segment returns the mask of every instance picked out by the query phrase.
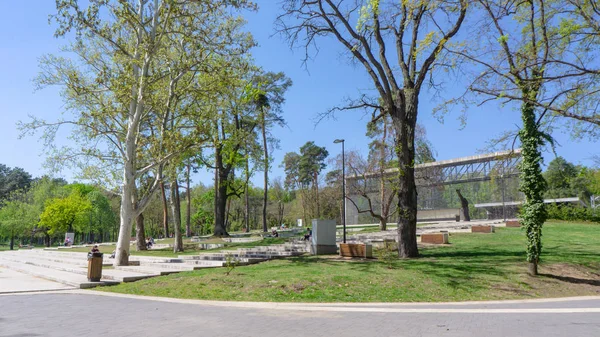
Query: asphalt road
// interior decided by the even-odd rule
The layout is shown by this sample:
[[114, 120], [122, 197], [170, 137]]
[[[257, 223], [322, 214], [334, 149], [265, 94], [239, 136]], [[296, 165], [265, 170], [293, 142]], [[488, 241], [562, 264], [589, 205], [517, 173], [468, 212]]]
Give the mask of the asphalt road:
[[214, 302], [115, 296], [77, 290], [46, 293], [0, 295], [0, 337], [65, 336], [230, 336], [324, 336], [328, 337], [339, 336], [455, 336], [459, 337], [478, 336], [492, 337], [501, 336], [559, 336], [600, 337], [600, 297], [551, 301], [526, 301], [443, 304], [287, 304]]

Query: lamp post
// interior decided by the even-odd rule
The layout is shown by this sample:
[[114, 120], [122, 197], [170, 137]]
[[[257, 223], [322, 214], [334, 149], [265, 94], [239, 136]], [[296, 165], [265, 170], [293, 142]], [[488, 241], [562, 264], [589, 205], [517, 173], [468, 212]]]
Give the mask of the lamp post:
[[345, 157], [344, 144], [345, 140], [343, 139], [337, 139], [333, 142], [337, 144], [340, 143], [342, 144], [342, 197], [343, 195], [342, 202], [343, 209], [342, 214], [343, 236], [343, 242], [345, 245], [346, 241], [346, 205], [345, 198], [346, 200], [345, 179]]

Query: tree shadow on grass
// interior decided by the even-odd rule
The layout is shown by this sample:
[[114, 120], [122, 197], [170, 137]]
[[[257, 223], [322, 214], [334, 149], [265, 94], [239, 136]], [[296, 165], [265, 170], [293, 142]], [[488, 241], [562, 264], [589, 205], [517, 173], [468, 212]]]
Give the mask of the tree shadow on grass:
[[578, 278], [574, 277], [564, 276], [549, 274], [540, 273], [539, 276], [541, 276], [566, 282], [574, 284], [585, 284], [593, 286], [597, 286], [600, 287], [600, 280], [588, 279]]

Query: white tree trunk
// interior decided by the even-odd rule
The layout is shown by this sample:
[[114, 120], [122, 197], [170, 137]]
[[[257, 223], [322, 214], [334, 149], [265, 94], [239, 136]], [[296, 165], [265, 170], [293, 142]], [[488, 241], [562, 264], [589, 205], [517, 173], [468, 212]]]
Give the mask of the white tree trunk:
[[121, 266], [128, 265], [128, 260], [130, 248], [130, 243], [132, 224], [133, 220], [136, 216], [133, 201], [133, 194], [135, 187], [135, 176], [133, 172], [131, 172], [133, 168], [131, 163], [126, 163], [124, 171], [124, 181], [121, 201], [120, 218], [120, 224], [119, 233], [114, 264], [116, 266]]

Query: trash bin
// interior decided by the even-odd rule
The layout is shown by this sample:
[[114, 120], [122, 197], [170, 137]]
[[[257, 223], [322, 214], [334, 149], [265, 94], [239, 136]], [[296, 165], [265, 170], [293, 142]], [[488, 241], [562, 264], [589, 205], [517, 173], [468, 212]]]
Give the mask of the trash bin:
[[91, 254], [91, 252], [87, 254], [88, 260], [88, 268], [87, 277], [90, 282], [99, 282], [102, 276], [102, 271], [103, 253], [96, 252]]

